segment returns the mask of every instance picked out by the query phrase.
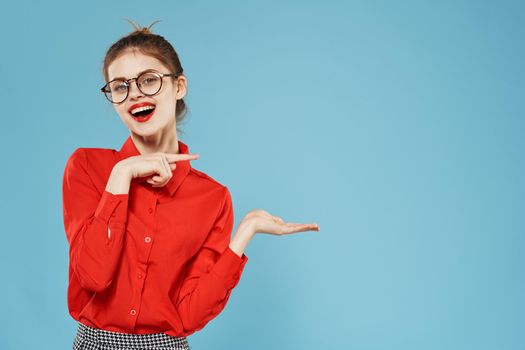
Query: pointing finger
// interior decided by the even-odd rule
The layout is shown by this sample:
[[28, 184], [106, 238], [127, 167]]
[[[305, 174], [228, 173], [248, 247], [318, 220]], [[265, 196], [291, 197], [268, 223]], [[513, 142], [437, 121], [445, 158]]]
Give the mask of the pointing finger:
[[180, 161], [189, 160], [195, 160], [199, 158], [201, 156], [198, 154], [179, 154], [167, 153], [166, 156], [169, 163]]

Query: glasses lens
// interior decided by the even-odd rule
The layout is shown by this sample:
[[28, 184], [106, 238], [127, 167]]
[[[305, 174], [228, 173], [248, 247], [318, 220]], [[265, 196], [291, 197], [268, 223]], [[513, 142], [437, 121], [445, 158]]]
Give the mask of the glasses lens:
[[162, 82], [160, 76], [154, 73], [146, 72], [139, 76], [137, 82], [139, 86], [141, 91], [146, 95], [154, 95], [160, 90]]
[[111, 82], [108, 84], [108, 88], [109, 92], [106, 92], [106, 96], [113, 102], [117, 103], [121, 102], [126, 98], [128, 87], [125, 81], [123, 79], [121, 80], [115, 80]]

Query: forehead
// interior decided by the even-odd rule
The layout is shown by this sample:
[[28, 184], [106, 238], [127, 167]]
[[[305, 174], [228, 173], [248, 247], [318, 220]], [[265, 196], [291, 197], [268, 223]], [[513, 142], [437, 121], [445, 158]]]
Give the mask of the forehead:
[[154, 69], [162, 73], [167, 73], [167, 68], [157, 59], [151, 56], [145, 55], [137, 51], [128, 51], [115, 59], [108, 67], [108, 79], [111, 80], [120, 77], [128, 79], [129, 78], [135, 77], [140, 73], [148, 69]]

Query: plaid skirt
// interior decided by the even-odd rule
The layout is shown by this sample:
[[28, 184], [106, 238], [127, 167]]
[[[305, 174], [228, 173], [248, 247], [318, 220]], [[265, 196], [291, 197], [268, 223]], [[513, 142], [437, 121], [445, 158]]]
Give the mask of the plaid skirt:
[[73, 350], [118, 350], [122, 349], [137, 350], [145, 349], [152, 350], [190, 350], [189, 344], [186, 337], [175, 337], [163, 333], [141, 334], [122, 333], [104, 330], [91, 327], [78, 322], [78, 327], [76, 336], [73, 343]]

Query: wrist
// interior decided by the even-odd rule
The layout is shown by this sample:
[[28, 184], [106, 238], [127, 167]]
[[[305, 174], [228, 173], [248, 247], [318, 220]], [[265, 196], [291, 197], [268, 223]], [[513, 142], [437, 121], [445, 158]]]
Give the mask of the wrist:
[[237, 253], [238, 256], [242, 256], [248, 244], [253, 237], [255, 233], [251, 224], [245, 222], [241, 222], [238, 227], [235, 234], [231, 240], [229, 246], [233, 251]]
[[116, 163], [111, 172], [111, 175], [117, 177], [121, 179], [125, 179], [131, 181], [132, 179], [132, 174], [130, 170], [121, 162], [117, 163], [117, 165]]
[[110, 176], [106, 185], [106, 190], [111, 193], [116, 194], [120, 194], [129, 193], [129, 189], [131, 181], [131, 175], [129, 171], [124, 167], [118, 165], [118, 162], [113, 168], [111, 172]]
[[250, 221], [246, 221], [242, 220], [239, 224], [235, 235], [239, 235], [240, 237], [244, 237], [248, 239], [252, 239], [256, 232], [254, 224]]

